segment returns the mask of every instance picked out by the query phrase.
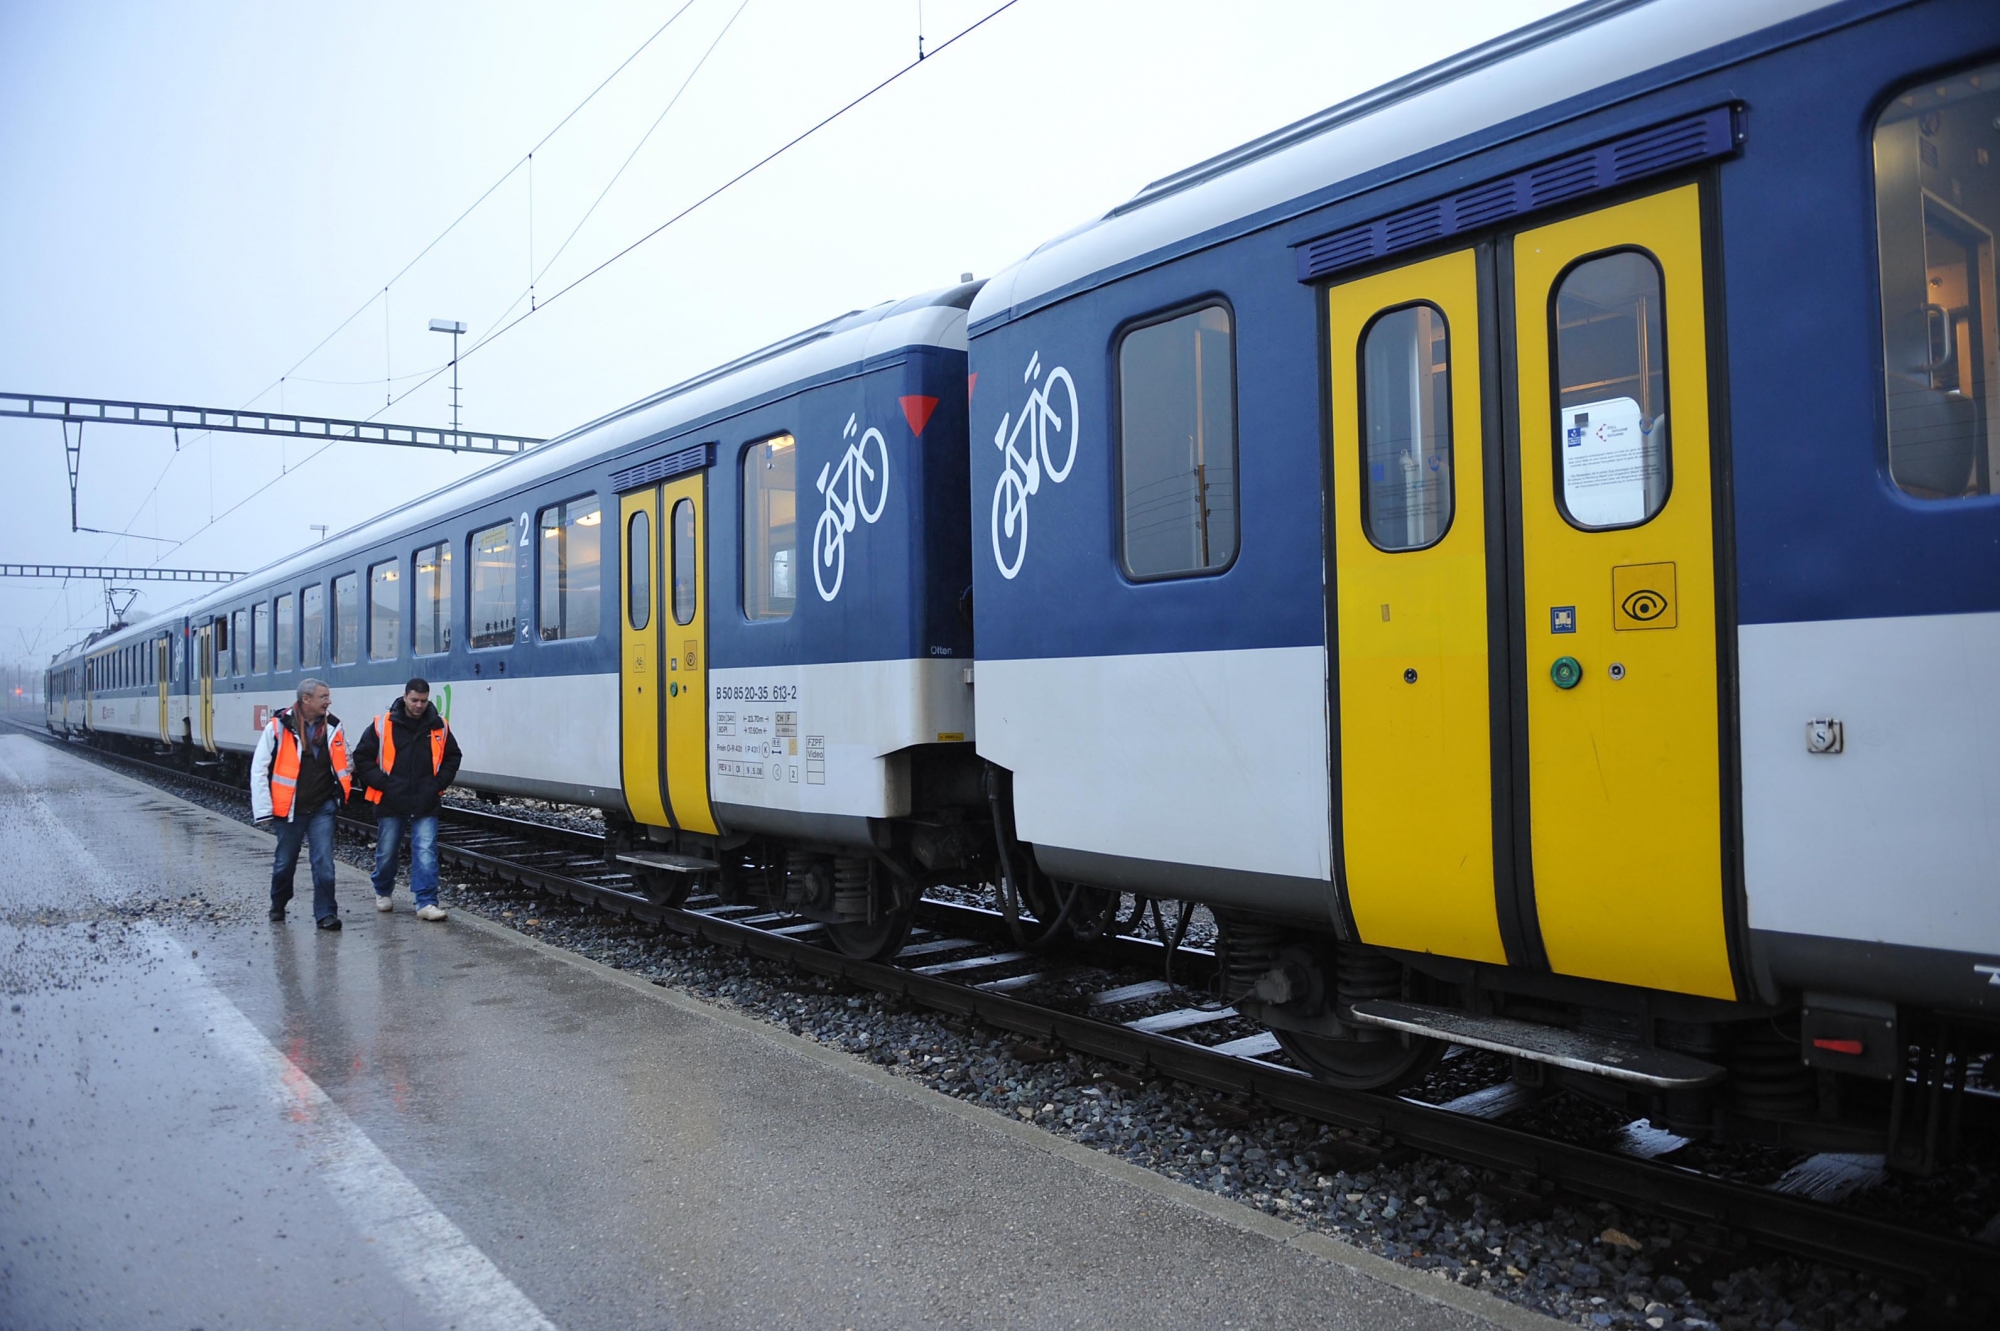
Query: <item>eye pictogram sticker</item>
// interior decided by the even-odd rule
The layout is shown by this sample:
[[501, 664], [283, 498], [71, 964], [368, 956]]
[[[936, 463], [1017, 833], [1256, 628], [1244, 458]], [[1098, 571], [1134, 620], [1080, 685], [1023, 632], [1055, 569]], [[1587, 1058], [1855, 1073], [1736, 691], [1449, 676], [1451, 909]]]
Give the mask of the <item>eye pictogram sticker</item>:
[[1619, 631], [1677, 628], [1677, 595], [1676, 564], [1669, 562], [1613, 567], [1613, 628]]

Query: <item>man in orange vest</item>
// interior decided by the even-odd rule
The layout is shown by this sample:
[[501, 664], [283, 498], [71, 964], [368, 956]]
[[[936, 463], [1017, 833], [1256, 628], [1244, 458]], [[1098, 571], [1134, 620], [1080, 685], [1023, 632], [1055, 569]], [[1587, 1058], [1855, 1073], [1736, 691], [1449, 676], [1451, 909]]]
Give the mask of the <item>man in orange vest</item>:
[[406, 831], [411, 845], [411, 888], [420, 920], [444, 921], [448, 914], [437, 902], [438, 864], [436, 840], [440, 792], [451, 784], [461, 763], [461, 753], [447, 721], [431, 706], [429, 682], [419, 677], [408, 680], [402, 697], [372, 723], [355, 746], [355, 767], [366, 789], [365, 798], [379, 811], [374, 883], [377, 911], [391, 911], [397, 852]]
[[352, 773], [340, 720], [330, 713], [330, 689], [319, 679], [304, 679], [298, 685], [295, 706], [278, 710], [263, 727], [253, 759], [250, 783], [254, 819], [261, 826], [278, 821], [278, 842], [273, 866], [270, 919], [282, 922], [293, 893], [295, 870], [302, 840], [307, 843], [314, 884], [314, 917], [320, 930], [337, 931], [342, 927], [335, 898], [334, 822], [338, 810], [351, 792]]

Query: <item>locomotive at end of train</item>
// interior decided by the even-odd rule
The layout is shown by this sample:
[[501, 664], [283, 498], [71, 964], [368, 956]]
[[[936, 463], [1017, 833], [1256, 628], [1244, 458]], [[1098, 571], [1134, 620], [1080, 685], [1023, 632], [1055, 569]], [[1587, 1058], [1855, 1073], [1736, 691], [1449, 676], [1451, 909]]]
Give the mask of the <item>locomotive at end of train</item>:
[[993, 277], [838, 319], [517, 456], [157, 620], [111, 632], [53, 664], [49, 724], [241, 766], [262, 720], [309, 673], [331, 682], [339, 711], [374, 712], [413, 670], [431, 678], [468, 751], [463, 786], [602, 808], [610, 854], [664, 902], [703, 889], [815, 921], [851, 956], [893, 956], [925, 891], [984, 886], [1023, 937], [1052, 944], [1132, 926], [1144, 901], [1206, 906], [1219, 925], [1219, 998], [1270, 1027], [1295, 1065], [1357, 1091], [1409, 1086], [1452, 1044], [1508, 1057], [1518, 1083], [1599, 1097], [1680, 1136], [1883, 1153], [1902, 1168], [1937, 1160], [2000, 1039], [2000, 156], [2000, 10], [1972, 2], [1596, 0], [1171, 176]]

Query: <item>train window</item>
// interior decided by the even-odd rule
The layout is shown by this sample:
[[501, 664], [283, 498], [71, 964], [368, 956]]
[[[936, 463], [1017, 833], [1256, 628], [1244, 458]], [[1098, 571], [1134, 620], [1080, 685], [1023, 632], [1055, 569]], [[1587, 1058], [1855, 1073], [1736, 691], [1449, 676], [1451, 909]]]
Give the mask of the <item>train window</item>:
[[452, 639], [452, 574], [450, 545], [441, 543], [416, 551], [413, 560], [413, 588], [414, 652], [420, 655], [449, 652]]
[[2000, 468], [2000, 292], [1996, 292], [1994, 237], [2000, 229], [2000, 181], [1989, 164], [2000, 154], [2000, 62], [1914, 87], [1891, 102], [1876, 124], [1874, 146], [1888, 430], [1887, 453], [1890, 475], [1904, 492], [1927, 500], [1995, 494], [1995, 471]]
[[1121, 547], [1125, 570], [1134, 578], [1168, 577], [1222, 569], [1233, 560], [1238, 542], [1232, 320], [1227, 308], [1212, 305], [1128, 331], [1118, 348], [1119, 462], [1122, 497]]
[[231, 616], [231, 674], [244, 677], [250, 673], [251, 665], [249, 615], [247, 610], [235, 610]]
[[697, 606], [697, 557], [695, 512], [692, 500], [684, 498], [675, 503], [672, 514], [673, 569], [672, 574], [673, 613], [676, 624], [686, 625], [692, 622]]
[[1447, 320], [1437, 307], [1422, 302], [1379, 314], [1368, 326], [1361, 349], [1362, 518], [1363, 529], [1374, 546], [1385, 551], [1419, 550], [1437, 543], [1451, 525], [1454, 497]]
[[324, 646], [325, 620], [324, 587], [318, 583], [303, 588], [300, 594], [301, 604], [300, 667], [306, 669], [318, 668], [322, 663]]
[[1558, 504], [1571, 525], [1587, 530], [1629, 527], [1649, 521], [1665, 504], [1670, 484], [1663, 299], [1660, 267], [1650, 255], [1638, 250], [1620, 250], [1584, 259], [1565, 272], [1551, 300], [1552, 342], [1556, 349]]
[[298, 642], [295, 597], [288, 593], [277, 597], [275, 601], [275, 644], [274, 669], [280, 672], [289, 672], [296, 668]]
[[599, 625], [601, 579], [601, 507], [595, 495], [542, 509], [538, 523], [539, 613], [539, 638], [544, 641], [597, 637]]
[[633, 514], [628, 524], [627, 581], [627, 608], [628, 624], [636, 631], [649, 627], [652, 598], [651, 583], [653, 562], [650, 540], [650, 519], [648, 511], [640, 510]]
[[347, 573], [334, 577], [331, 613], [331, 665], [353, 664], [358, 660], [360, 631], [360, 599], [357, 573]]
[[742, 535], [743, 611], [753, 622], [789, 619], [796, 605], [796, 453], [794, 436], [785, 433], [749, 446], [743, 457]]
[[470, 646], [474, 648], [504, 647], [512, 643], [517, 622], [513, 536], [514, 523], [504, 523], [476, 532], [471, 539]]
[[269, 603], [261, 601], [253, 608], [253, 671], [260, 673], [269, 673], [272, 663], [272, 633], [271, 608]]
[[398, 638], [400, 630], [400, 580], [399, 561], [392, 559], [369, 566], [369, 657], [371, 661], [394, 660], [399, 656]]

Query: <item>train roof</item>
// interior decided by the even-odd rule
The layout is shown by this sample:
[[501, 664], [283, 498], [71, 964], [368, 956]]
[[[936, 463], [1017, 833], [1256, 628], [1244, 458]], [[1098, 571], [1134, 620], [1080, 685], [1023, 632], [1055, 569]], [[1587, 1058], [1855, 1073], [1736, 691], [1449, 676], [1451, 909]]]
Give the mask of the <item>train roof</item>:
[[1833, 4], [1840, 0], [1588, 0], [1144, 186], [1132, 199], [1038, 247], [990, 280], [972, 304], [969, 321], [974, 333], [1089, 287], [1176, 256], [1206, 239], [1212, 244], [1325, 205], [1327, 187], [1353, 180], [1357, 193], [1389, 183], [1370, 174], [1530, 115]]
[[546, 479], [758, 397], [819, 376], [867, 363], [912, 347], [931, 346], [964, 351], [967, 310], [980, 283], [970, 283], [936, 290], [842, 315], [657, 392], [465, 478], [418, 497], [247, 574], [245, 578], [114, 631], [104, 632], [55, 656], [52, 664], [145, 638], [171, 622], [207, 614], [242, 599], [244, 587], [288, 577], [379, 546], [388, 537]]

